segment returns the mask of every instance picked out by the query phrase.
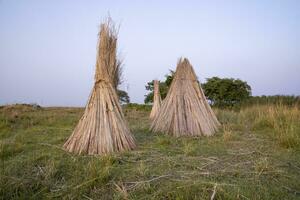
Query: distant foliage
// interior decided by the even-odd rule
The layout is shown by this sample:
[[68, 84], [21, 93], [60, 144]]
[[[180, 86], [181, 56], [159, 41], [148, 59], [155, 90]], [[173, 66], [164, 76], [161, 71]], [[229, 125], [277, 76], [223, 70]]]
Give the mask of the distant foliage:
[[202, 84], [202, 87], [206, 96], [212, 105], [220, 107], [228, 107], [233, 106], [242, 102], [243, 101], [247, 100], [251, 95], [251, 88], [246, 82], [239, 79], [227, 78], [211, 77], [213, 78], [208, 78], [206, 83]]
[[140, 111], [151, 111], [152, 106], [151, 105], [143, 104], [131, 103], [129, 103], [123, 106], [125, 108], [123, 109], [128, 109]]
[[253, 96], [246, 100], [242, 102], [240, 106], [243, 107], [255, 105], [278, 105], [278, 104], [286, 106], [296, 106], [300, 107], [300, 96], [284, 95], [280, 95], [268, 96], [262, 95], [264, 96]]
[[117, 90], [118, 95], [120, 103], [122, 104], [123, 103], [130, 103], [130, 98], [127, 92], [122, 90]]

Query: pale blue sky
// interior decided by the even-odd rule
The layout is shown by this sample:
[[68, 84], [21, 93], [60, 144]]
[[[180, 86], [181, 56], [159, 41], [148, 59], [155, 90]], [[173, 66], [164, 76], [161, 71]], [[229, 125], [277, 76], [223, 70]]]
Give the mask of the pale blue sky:
[[145, 95], [145, 84], [154, 78], [162, 79], [169, 69], [174, 69], [178, 58], [182, 56], [189, 58], [201, 82], [213, 76], [239, 78], [248, 82], [252, 87], [253, 95], [273, 95], [277, 94], [300, 95], [300, 0], [265, 0], [173, 1], [73, 1], [53, 0], [49, 1], [37, 0], [0, 0], [0, 104], [15, 103], [38, 103], [45, 106], [84, 106], [93, 84], [97, 37], [100, 22], [106, 17], [108, 12], [115, 21], [121, 23], [119, 34], [119, 49], [125, 61], [124, 76], [125, 82], [122, 87], [129, 92], [132, 102], [142, 103]]

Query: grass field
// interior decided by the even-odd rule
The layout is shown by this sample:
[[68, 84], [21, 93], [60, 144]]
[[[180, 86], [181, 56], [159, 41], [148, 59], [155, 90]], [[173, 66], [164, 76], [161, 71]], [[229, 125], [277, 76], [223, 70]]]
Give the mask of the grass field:
[[298, 107], [288, 107], [276, 105], [251, 106], [240, 111], [222, 110], [214, 110], [223, 126], [220, 132], [215, 136], [208, 138], [175, 138], [162, 134], [154, 134], [149, 131], [149, 116], [150, 108], [146, 106], [127, 106], [124, 111], [131, 130], [135, 137], [138, 148], [134, 151], [106, 156], [81, 156], [73, 155], [62, 150], [62, 145], [70, 135], [83, 112], [83, 108], [44, 108], [18, 105], [0, 108], [0, 199], [149, 199], [300, 199], [300, 111]]

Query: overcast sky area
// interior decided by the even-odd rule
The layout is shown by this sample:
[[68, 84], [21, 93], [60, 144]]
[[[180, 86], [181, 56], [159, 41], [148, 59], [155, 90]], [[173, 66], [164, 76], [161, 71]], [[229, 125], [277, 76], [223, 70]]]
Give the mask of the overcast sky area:
[[165, 74], [171, 69], [175, 69], [178, 58], [182, 56], [188, 57], [202, 83], [207, 78], [215, 76], [233, 78], [239, 78], [247, 82], [252, 88], [253, 95], [300, 95], [300, 0], [276, 0], [192, 1], [73, 1], [51, 0], [47, 1], [13, 0], [0, 0], [0, 104], [21, 103], [36, 103], [46, 106], [84, 106], [93, 85], [97, 38], [100, 24], [109, 13], [114, 20], [121, 24], [118, 41], [118, 48], [121, 55], [124, 59], [124, 82], [121, 87], [128, 92], [132, 102], [143, 103], [146, 83], [154, 79], [163, 79]]

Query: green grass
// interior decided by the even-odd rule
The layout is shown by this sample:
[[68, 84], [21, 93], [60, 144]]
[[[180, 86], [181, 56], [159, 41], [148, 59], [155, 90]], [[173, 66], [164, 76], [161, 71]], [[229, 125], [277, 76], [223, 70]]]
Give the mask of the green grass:
[[78, 156], [63, 151], [61, 147], [72, 131], [84, 110], [79, 108], [35, 108], [27, 106], [0, 107], [0, 199], [210, 199], [215, 190], [214, 199], [300, 199], [300, 176], [299, 109], [276, 106], [256, 106], [239, 111], [221, 110], [216, 110], [217, 115], [223, 126], [222, 130], [215, 136], [208, 138], [204, 137], [196, 138], [175, 138], [162, 134], [153, 134], [148, 130], [150, 123], [148, 119], [150, 109], [146, 106], [130, 105], [124, 111], [130, 127], [135, 137], [138, 148], [134, 151], [106, 156]]

